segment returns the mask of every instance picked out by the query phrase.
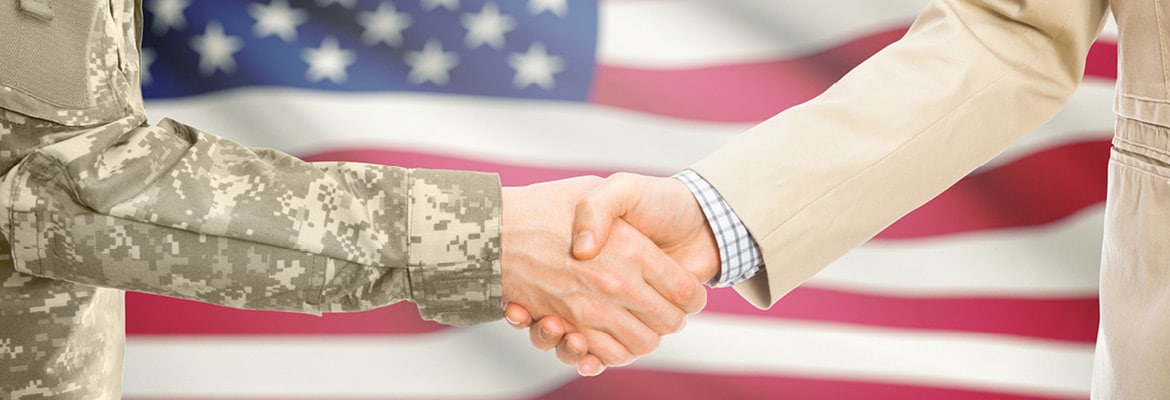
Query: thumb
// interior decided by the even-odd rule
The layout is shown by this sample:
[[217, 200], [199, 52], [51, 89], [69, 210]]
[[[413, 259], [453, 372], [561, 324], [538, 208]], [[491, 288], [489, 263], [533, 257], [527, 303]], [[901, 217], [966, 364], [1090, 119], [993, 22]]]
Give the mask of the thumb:
[[638, 198], [638, 192], [630, 180], [624, 178], [624, 174], [615, 174], [608, 179], [577, 203], [575, 210], [572, 234], [572, 255], [579, 260], [588, 260], [594, 258], [599, 253], [606, 243], [614, 221], [624, 216], [632, 209]]

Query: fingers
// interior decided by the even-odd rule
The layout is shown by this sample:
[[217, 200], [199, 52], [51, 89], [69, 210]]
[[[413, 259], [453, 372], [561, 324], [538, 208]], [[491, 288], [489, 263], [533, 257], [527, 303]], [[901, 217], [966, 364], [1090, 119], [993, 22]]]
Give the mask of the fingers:
[[605, 332], [594, 330], [586, 330], [581, 332], [588, 342], [589, 352], [587, 356], [582, 358], [582, 362], [590, 355], [599, 361], [599, 364], [606, 366], [623, 366], [628, 365], [634, 362], [638, 354], [631, 353], [625, 346], [618, 341], [611, 335]]
[[596, 376], [602, 373], [606, 369], [606, 365], [594, 355], [589, 354], [584, 356], [578, 364], [578, 374], [582, 376], [588, 376], [586, 377]]
[[[681, 266], [672, 258], [655, 247], [651, 250], [639, 251], [630, 256], [628, 263], [640, 266], [644, 281], [659, 294], [661, 298], [688, 314], [694, 314], [702, 310], [706, 303], [707, 293], [702, 284], [692, 273]], [[658, 307], [635, 314], [645, 322], [647, 318], [667, 326], [655, 325], [667, 331], [660, 331], [664, 334], [677, 332], [684, 321], [671, 313], [662, 313], [664, 308], [659, 303]], [[620, 231], [614, 235], [624, 235], [630, 230], [629, 234], [637, 234], [637, 230], [620, 220], [614, 228]], [[660, 318], [654, 319], [656, 313]]]
[[530, 340], [534, 347], [542, 351], [546, 351], [556, 346], [560, 343], [567, 330], [563, 321], [559, 317], [549, 316], [541, 319], [532, 326], [529, 332]]
[[[582, 376], [596, 376], [602, 373], [607, 367], [605, 363], [597, 356], [589, 353], [589, 344], [585, 335], [579, 332], [570, 332], [564, 336], [564, 338], [557, 348], [557, 355], [559, 360], [566, 365], [576, 365], [578, 374]], [[604, 336], [598, 336], [609, 338], [601, 340], [612, 340], [612, 337]], [[610, 342], [609, 346], [616, 346], [615, 342]], [[633, 355], [626, 355], [632, 361]]]
[[586, 338], [581, 332], [571, 332], [566, 334], [561, 342], [557, 346], [557, 358], [566, 365], [578, 365], [588, 353], [589, 346]]
[[583, 199], [576, 205], [572, 233], [572, 255], [579, 260], [588, 260], [596, 257], [608, 240], [611, 226], [614, 220], [624, 216], [637, 201], [640, 193], [619, 174], [609, 178]]
[[509, 325], [518, 330], [527, 328], [533, 323], [531, 315], [526, 308], [514, 303], [508, 303], [505, 308], [504, 313], [504, 318], [509, 324]]

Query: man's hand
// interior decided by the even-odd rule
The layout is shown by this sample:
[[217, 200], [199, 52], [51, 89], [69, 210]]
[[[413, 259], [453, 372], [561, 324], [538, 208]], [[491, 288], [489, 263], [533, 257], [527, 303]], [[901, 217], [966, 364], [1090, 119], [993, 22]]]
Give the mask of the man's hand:
[[[678, 331], [685, 322], [686, 314], [699, 311], [706, 302], [706, 294], [700, 282], [657, 248], [656, 244], [624, 222], [606, 221], [606, 238], [620, 244], [596, 251], [588, 261], [574, 260], [570, 255], [570, 240], [575, 209], [581, 198], [600, 182], [600, 178], [584, 177], [518, 188], [504, 188], [503, 217], [501, 228], [503, 296], [508, 302], [523, 305], [534, 318], [558, 316], [561, 330], [570, 330], [588, 343], [588, 351], [605, 365], [623, 365], [633, 361], [634, 357], [648, 353], [658, 346], [661, 336]], [[542, 330], [533, 330], [533, 341], [543, 343]]]
[[[720, 261], [717, 244], [701, 208], [686, 185], [676, 179], [651, 177], [629, 174], [614, 174], [578, 203], [575, 210], [573, 253], [577, 259], [590, 260], [609, 247], [630, 245], [614, 234], [614, 229], [627, 222], [644, 234], [701, 282], [710, 281], [720, 269]], [[537, 319], [530, 332], [531, 341], [538, 349], [546, 349], [556, 346], [558, 359], [567, 364], [577, 364], [579, 374], [590, 376], [601, 373], [609, 363], [595, 356], [595, 341], [577, 332], [554, 315]], [[535, 317], [519, 305], [509, 304], [505, 311], [506, 317], [514, 327], [521, 329], [532, 324]]]
[[712, 231], [702, 210], [691, 191], [681, 182], [674, 178], [646, 176], [626, 173], [617, 173], [608, 178], [576, 205], [573, 227], [573, 256], [581, 260], [588, 260], [597, 256], [611, 238], [612, 227], [621, 218], [646, 236], [702, 282], [710, 281], [720, 270], [720, 261], [718, 247]]

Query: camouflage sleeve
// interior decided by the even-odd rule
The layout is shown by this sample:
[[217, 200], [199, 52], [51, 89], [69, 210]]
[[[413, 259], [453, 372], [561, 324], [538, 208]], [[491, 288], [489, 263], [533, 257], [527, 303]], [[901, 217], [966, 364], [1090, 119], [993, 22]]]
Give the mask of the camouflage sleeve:
[[416, 302], [424, 318], [455, 325], [466, 325], [500, 318], [499, 229], [500, 190], [495, 174], [412, 169], [353, 163], [308, 163], [275, 151], [250, 149], [170, 120], [136, 127], [133, 117], [42, 148], [22, 160], [0, 184], [0, 227], [10, 240], [16, 269], [30, 274], [90, 285], [147, 292], [237, 307], [314, 313], [364, 310], [404, 300]]

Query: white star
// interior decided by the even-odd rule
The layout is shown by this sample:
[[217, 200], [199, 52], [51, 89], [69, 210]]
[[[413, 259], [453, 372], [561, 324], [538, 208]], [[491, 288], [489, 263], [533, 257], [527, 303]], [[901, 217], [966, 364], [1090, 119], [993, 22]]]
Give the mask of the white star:
[[244, 46], [239, 38], [225, 35], [222, 25], [214, 20], [207, 25], [203, 35], [193, 36], [190, 42], [191, 47], [200, 55], [199, 69], [202, 75], [212, 75], [217, 69], [229, 73], [234, 72], [236, 64], [232, 55], [240, 50]]
[[156, 59], [156, 54], [151, 48], [142, 48], [140, 54], [140, 83], [143, 85], [149, 85], [152, 81], [152, 76], [149, 70], [151, 66]]
[[185, 18], [183, 14], [184, 10], [190, 5], [189, 0], [152, 0], [147, 7], [154, 17], [153, 28], [156, 35], [161, 35], [172, 29], [177, 31], [185, 28]]
[[249, 5], [248, 14], [257, 21], [253, 28], [254, 35], [261, 38], [273, 35], [280, 37], [284, 42], [293, 42], [297, 36], [297, 26], [303, 24], [308, 18], [307, 11], [296, 9], [290, 9], [286, 0], [273, 0], [268, 6], [257, 4]]
[[559, 17], [566, 17], [568, 10], [568, 5], [566, 0], [529, 0], [528, 5], [529, 12], [534, 15], [538, 15], [546, 10]]
[[336, 38], [328, 35], [323, 40], [319, 49], [306, 49], [302, 51], [302, 59], [308, 63], [309, 67], [306, 73], [306, 78], [311, 82], [316, 82], [326, 78], [335, 83], [341, 84], [347, 80], [346, 68], [354, 62], [356, 58], [353, 51], [341, 49]]
[[505, 43], [504, 35], [509, 31], [513, 30], [516, 24], [514, 18], [500, 14], [497, 6], [493, 3], [486, 3], [478, 14], [464, 14], [461, 18], [462, 24], [468, 31], [464, 41], [469, 48], [475, 49], [484, 44], [496, 49], [501, 49]]
[[459, 6], [459, 0], [422, 0], [421, 5], [424, 8], [429, 11], [435, 9], [440, 6], [450, 11], [454, 11], [458, 10]]
[[564, 63], [561, 57], [551, 56], [547, 53], [542, 43], [536, 42], [529, 47], [526, 53], [514, 53], [509, 55], [508, 63], [516, 72], [513, 82], [517, 88], [522, 89], [535, 84], [546, 90], [551, 90], [554, 85], [553, 75], [564, 70]]
[[403, 41], [402, 31], [411, 25], [412, 21], [409, 15], [405, 13], [398, 13], [394, 5], [390, 3], [381, 3], [374, 12], [360, 12], [357, 16], [358, 23], [365, 28], [362, 35], [362, 41], [367, 45], [373, 46], [383, 42], [392, 47], [398, 47]]
[[407, 78], [413, 84], [421, 84], [429, 81], [441, 86], [449, 82], [449, 71], [459, 63], [459, 56], [453, 52], [443, 52], [441, 43], [434, 39], [429, 39], [421, 51], [408, 51], [404, 56], [405, 61], [411, 68]]
[[335, 3], [346, 9], [352, 9], [355, 5], [355, 0], [317, 0], [317, 4], [321, 7], [327, 7]]

